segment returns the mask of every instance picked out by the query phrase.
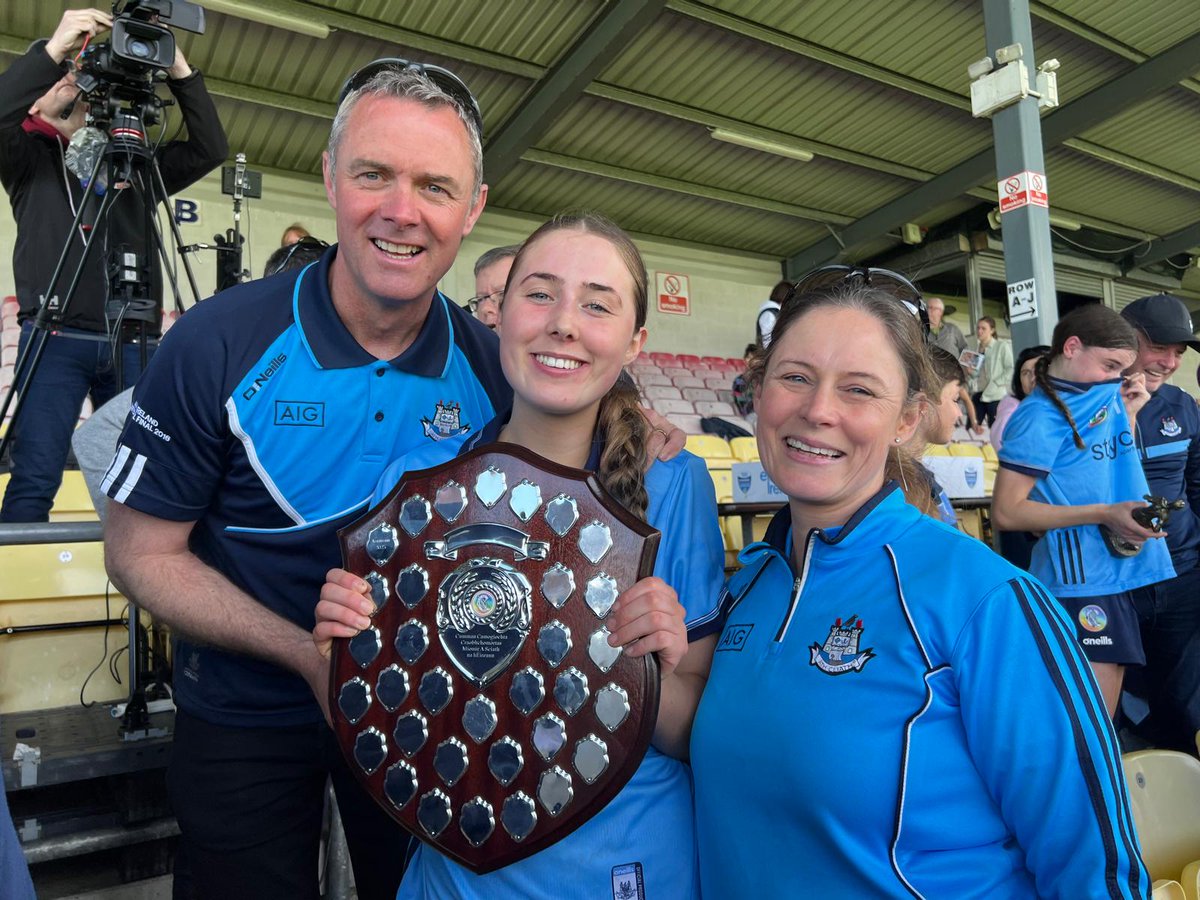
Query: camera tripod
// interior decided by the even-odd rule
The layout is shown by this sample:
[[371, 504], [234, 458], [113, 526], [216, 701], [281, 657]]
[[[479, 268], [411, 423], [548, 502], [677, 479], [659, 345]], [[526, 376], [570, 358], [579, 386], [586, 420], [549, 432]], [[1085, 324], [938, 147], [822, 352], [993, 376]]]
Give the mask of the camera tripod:
[[[140, 248], [116, 247], [106, 264], [108, 288], [105, 312], [114, 346], [113, 361], [118, 393], [126, 387], [122, 352], [125, 341], [138, 344], [143, 368], [148, 360], [151, 329], [157, 327], [160, 306], [153, 294], [151, 266], [161, 260], [178, 309], [182, 307], [179, 289], [154, 212], [159, 202], [167, 203], [167, 191], [152, 148], [146, 140], [146, 122], [155, 123], [160, 102], [154, 97], [112, 114], [106, 143], [97, 155], [78, 208], [46, 290], [41, 297], [29, 337], [16, 362], [13, 381], [0, 406], [0, 422], [12, 405], [13, 415], [6, 434], [0, 440], [0, 458], [4, 455], [18, 426], [28, 392], [54, 329], [65, 320], [97, 241], [110, 239], [109, 214], [118, 197], [129, 193], [141, 204], [143, 247], [154, 248], [143, 253]], [[130, 694], [119, 732], [126, 741], [161, 735], [163, 730], [151, 728], [145, 696], [144, 643], [138, 631], [139, 619], [137, 607], [129, 602], [129, 670]], [[87, 234], [80, 257], [60, 302], [56, 290], [68, 266], [72, 245], [98, 195], [93, 188], [103, 173], [108, 186], [95, 211], [94, 226]], [[195, 302], [199, 302], [199, 291], [187, 258], [182, 260]], [[183, 245], [179, 228], [168, 208], [168, 218], [176, 247]]]

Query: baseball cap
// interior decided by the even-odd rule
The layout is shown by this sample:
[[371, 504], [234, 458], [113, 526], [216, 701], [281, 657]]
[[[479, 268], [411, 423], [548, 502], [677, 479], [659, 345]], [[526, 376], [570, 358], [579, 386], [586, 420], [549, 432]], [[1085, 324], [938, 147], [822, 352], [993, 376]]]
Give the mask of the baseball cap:
[[1191, 316], [1185, 302], [1174, 296], [1165, 293], [1140, 298], [1121, 310], [1121, 315], [1156, 344], [1184, 344], [1200, 352], [1200, 342], [1193, 332]]

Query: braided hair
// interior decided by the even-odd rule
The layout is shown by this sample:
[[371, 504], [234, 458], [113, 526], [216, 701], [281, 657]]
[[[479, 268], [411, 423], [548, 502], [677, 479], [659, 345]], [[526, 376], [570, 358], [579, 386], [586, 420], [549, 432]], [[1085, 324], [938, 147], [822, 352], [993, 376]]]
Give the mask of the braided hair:
[[[604, 442], [597, 475], [601, 483], [627, 510], [644, 519], [648, 501], [644, 476], [648, 461], [647, 442], [650, 428], [641, 410], [637, 388], [628, 376], [622, 375], [602, 399], [598, 410], [597, 429]], [[540, 238], [556, 231], [571, 230], [604, 238], [613, 246], [624, 263], [633, 283], [634, 297], [635, 330], [645, 326], [648, 307], [648, 276], [640, 252], [629, 235], [608, 218], [593, 212], [560, 213], [532, 233], [517, 253], [510, 272], [506, 293], [526, 251]]]
[[1084, 347], [1096, 347], [1106, 349], [1129, 349], [1136, 352], [1138, 348], [1136, 332], [1132, 326], [1116, 312], [1095, 302], [1077, 308], [1061, 319], [1055, 327], [1049, 353], [1040, 357], [1035, 365], [1035, 381], [1065, 418], [1071, 428], [1074, 445], [1082, 451], [1085, 446], [1071, 413], [1060, 397], [1049, 376], [1049, 369], [1052, 363], [1063, 354], [1064, 346], [1070, 337], [1075, 336]]

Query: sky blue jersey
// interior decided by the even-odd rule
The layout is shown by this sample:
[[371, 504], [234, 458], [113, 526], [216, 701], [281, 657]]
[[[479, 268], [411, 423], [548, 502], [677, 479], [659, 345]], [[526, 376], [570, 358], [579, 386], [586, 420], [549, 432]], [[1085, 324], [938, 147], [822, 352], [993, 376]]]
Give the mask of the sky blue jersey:
[[[722, 602], [724, 623], [691, 737], [704, 898], [1023, 898], [1147, 898], [1151, 882], [1141, 861], [1115, 737], [1094, 678], [1063, 612], [1043, 586], [975, 540], [916, 511], [891, 482], [841, 528], [793, 534], [787, 509], [778, 514], [764, 542], [747, 546]], [[790, 562], [795, 542], [798, 570]]]
[[[1070, 411], [1085, 446], [1081, 451], [1075, 446], [1067, 420], [1040, 386], [1019, 404], [1006, 427], [999, 457], [1001, 466], [1037, 479], [1030, 493], [1031, 500], [1054, 505], [1108, 504], [1142, 499], [1148, 489], [1129, 419], [1120, 396], [1120, 379], [1085, 385], [1053, 379], [1057, 394]], [[1115, 557], [1107, 548], [1096, 524], [1050, 530], [1035, 545], [1029, 570], [1058, 597], [1082, 597], [1114, 594], [1175, 576], [1165, 539], [1150, 539], [1135, 557]]]

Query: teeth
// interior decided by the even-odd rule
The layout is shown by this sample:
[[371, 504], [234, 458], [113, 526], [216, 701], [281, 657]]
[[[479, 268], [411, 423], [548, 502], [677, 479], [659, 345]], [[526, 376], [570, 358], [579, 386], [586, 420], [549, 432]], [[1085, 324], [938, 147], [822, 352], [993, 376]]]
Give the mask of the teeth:
[[396, 244], [379, 239], [374, 239], [373, 242], [378, 248], [391, 255], [406, 257], [410, 257], [415, 255], [422, 249], [417, 246]]
[[838, 458], [844, 455], [839, 451], [827, 448], [821, 448], [810, 445], [798, 439], [793, 438], [789, 438], [785, 441], [790, 448], [817, 455], [833, 458]]
[[578, 361], [541, 354], [535, 354], [534, 358], [540, 363], [546, 366], [566, 370], [573, 370], [578, 368], [583, 364]]

